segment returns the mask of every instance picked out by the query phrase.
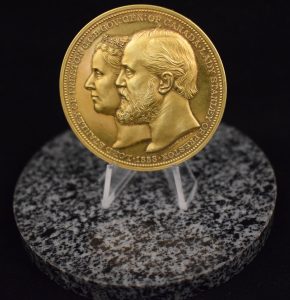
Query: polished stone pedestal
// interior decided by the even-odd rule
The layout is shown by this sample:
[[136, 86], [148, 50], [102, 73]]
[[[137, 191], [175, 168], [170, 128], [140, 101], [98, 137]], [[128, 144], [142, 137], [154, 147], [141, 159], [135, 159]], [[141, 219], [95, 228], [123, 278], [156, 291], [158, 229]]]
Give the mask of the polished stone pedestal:
[[[261, 150], [247, 137], [232, 127], [221, 125], [215, 136], [202, 152], [188, 162], [198, 181], [198, 190], [194, 200], [190, 203], [187, 211], [180, 210], [176, 204], [175, 194], [168, 188], [168, 184], [161, 172], [138, 173], [108, 209], [101, 208], [103, 186], [98, 179], [105, 170], [105, 163], [98, 159], [82, 146], [71, 132], [66, 132], [48, 143], [31, 159], [20, 177], [16, 187], [14, 203], [15, 219], [26, 248], [39, 268], [59, 284], [80, 294], [96, 299], [191, 299], [196, 293], [226, 281], [239, 272], [252, 260], [263, 245], [270, 229], [276, 199], [276, 187], [273, 169]], [[189, 176], [184, 185], [192, 186]]]

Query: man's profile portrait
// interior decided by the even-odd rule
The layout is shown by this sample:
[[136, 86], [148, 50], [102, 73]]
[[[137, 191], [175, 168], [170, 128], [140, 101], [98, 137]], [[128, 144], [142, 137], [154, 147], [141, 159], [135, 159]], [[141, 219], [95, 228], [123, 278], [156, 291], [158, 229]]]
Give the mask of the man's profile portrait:
[[[129, 40], [129, 36], [112, 36], [104, 34], [100, 42], [96, 45], [91, 62], [91, 73], [85, 83], [85, 88], [90, 91], [94, 109], [97, 113], [101, 113], [107, 115], [115, 116], [116, 112], [120, 105], [120, 97], [115, 83], [121, 69], [121, 60], [125, 46]], [[148, 126], [144, 125], [130, 126], [122, 125], [116, 122], [117, 130], [117, 138], [112, 147], [117, 148], [126, 147], [143, 140], [150, 138]]]
[[116, 82], [121, 98], [121, 103], [119, 108], [116, 112], [117, 120], [124, 125], [149, 124], [151, 136], [151, 142], [145, 151], [152, 152], [160, 150], [171, 144], [179, 137], [200, 126], [198, 121], [193, 114], [190, 107], [189, 102], [197, 92], [196, 82], [197, 80], [197, 64], [193, 50], [189, 43], [179, 34], [170, 30], [160, 29], [150, 29], [135, 33], [125, 47], [124, 54], [122, 60], [122, 68]]

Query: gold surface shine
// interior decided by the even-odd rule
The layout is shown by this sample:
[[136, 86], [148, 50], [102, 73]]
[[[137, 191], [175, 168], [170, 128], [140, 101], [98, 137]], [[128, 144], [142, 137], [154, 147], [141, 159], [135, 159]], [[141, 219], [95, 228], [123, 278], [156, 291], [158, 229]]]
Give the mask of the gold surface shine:
[[111, 10], [95, 18], [80, 31], [69, 46], [63, 61], [60, 78], [60, 90], [62, 106], [70, 126], [81, 142], [97, 156], [106, 161], [124, 168], [143, 171], [159, 170], [182, 162], [197, 154], [209, 141], [218, 127], [224, 111], [226, 99], [226, 78], [221, 60], [214, 46], [202, 30], [190, 20], [175, 12], [162, 7], [147, 5], [130, 5]]

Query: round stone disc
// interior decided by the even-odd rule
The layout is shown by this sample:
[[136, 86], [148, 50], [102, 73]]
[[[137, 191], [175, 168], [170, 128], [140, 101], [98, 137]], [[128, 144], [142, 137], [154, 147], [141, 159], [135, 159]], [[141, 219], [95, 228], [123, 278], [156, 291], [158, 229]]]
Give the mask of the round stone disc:
[[[276, 185], [273, 169], [263, 153], [250, 139], [232, 127], [222, 125], [206, 148], [187, 163], [198, 180], [197, 194], [185, 212], [178, 208], [177, 202], [162, 172], [138, 172], [114, 202], [109, 209], [103, 209], [101, 205], [103, 186], [102, 178], [106, 165], [83, 147], [72, 133], [68, 131], [49, 142], [32, 158], [21, 175], [16, 187], [14, 202], [15, 219], [26, 248], [39, 268], [62, 286], [94, 299], [191, 299], [196, 293], [226, 281], [236, 274], [253, 259], [264, 243], [269, 231], [275, 205], [276, 193]], [[189, 176], [183, 179], [184, 187], [193, 185]]]

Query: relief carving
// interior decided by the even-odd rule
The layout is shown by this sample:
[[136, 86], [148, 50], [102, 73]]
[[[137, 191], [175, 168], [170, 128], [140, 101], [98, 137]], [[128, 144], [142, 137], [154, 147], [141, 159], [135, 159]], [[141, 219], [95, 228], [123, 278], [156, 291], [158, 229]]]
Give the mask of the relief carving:
[[150, 140], [145, 152], [155, 152], [163, 149], [191, 130], [200, 126], [190, 107], [189, 102], [197, 92], [197, 65], [194, 52], [187, 40], [174, 31], [157, 28], [144, 30], [137, 32], [130, 38], [126, 36], [121, 37], [104, 34], [101, 41], [96, 47], [92, 60], [92, 72], [85, 84], [85, 88], [90, 91], [95, 111], [99, 113], [115, 116], [118, 131], [117, 140], [112, 147], [117, 148], [126, 147], [149, 138]]

